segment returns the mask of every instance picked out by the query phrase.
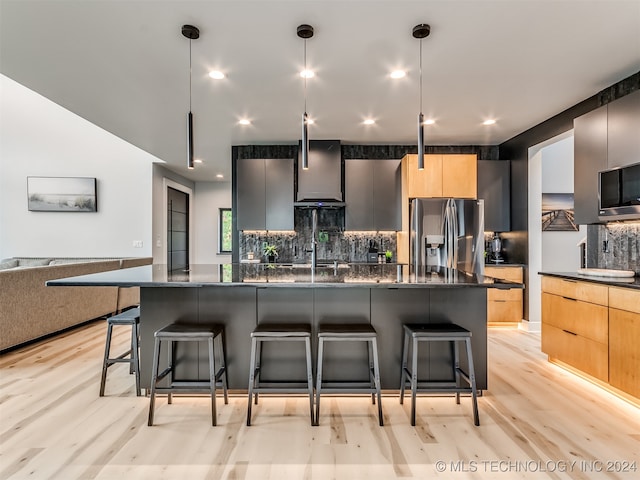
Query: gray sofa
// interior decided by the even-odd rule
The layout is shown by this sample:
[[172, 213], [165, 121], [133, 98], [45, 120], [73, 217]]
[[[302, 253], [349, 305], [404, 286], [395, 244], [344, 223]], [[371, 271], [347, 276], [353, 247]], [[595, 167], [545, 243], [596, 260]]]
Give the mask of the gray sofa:
[[57, 332], [92, 319], [111, 314], [122, 309], [139, 303], [139, 288], [99, 287], [46, 287], [45, 282], [49, 280], [151, 264], [152, 258], [99, 259], [95, 258], [33, 258], [17, 257], [0, 261], [0, 351], [2, 351]]

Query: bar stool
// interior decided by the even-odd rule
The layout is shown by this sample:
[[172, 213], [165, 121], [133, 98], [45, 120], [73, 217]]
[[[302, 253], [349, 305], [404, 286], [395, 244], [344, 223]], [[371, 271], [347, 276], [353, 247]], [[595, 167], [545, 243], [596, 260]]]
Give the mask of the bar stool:
[[[400, 404], [403, 404], [406, 382], [410, 382], [411, 388], [411, 425], [416, 426], [416, 394], [420, 392], [439, 393], [456, 392], [456, 403], [460, 404], [460, 393], [472, 393], [474, 424], [479, 427], [479, 417], [477, 403], [477, 391], [471, 343], [471, 332], [458, 325], [450, 323], [446, 324], [436, 323], [432, 324], [404, 324], [404, 340], [402, 352], [402, 362], [400, 396]], [[418, 346], [420, 342], [444, 341], [453, 343], [453, 362], [452, 367], [455, 378], [455, 382], [436, 382], [432, 381], [418, 382]], [[468, 375], [459, 367], [459, 342], [464, 342], [468, 360]], [[407, 366], [409, 342], [410, 338], [412, 342], [411, 370]], [[469, 384], [469, 388], [463, 388], [460, 384], [461, 377]]]
[[[107, 318], [107, 332], [105, 349], [101, 377], [101, 382], [99, 396], [104, 396], [107, 373], [107, 369], [114, 364], [119, 363], [130, 363], [130, 373], [135, 373], [136, 391], [136, 396], [141, 396], [139, 361], [139, 329], [140, 307], [136, 307]], [[113, 328], [116, 325], [123, 325], [131, 327], [131, 342], [130, 349], [116, 357], [109, 357], [110, 352]]]
[[[174, 323], [160, 329], [154, 333], [155, 340], [154, 347], [148, 425], [153, 426], [155, 399], [156, 393], [168, 393], [168, 403], [172, 404], [172, 393], [211, 393], [212, 426], [216, 426], [217, 422], [216, 401], [216, 386], [222, 386], [224, 394], [224, 403], [228, 405], [228, 394], [224, 344], [224, 328], [219, 325], [213, 325]], [[208, 342], [209, 374], [209, 379], [205, 381], [178, 381], [174, 380], [175, 366], [173, 355], [174, 342], [204, 342]], [[162, 342], [167, 342], [168, 356], [168, 367], [158, 374]], [[219, 350], [220, 360], [220, 365], [217, 372], [215, 362], [214, 339]], [[158, 383], [170, 373], [171, 374], [169, 387], [159, 387]]]
[[[259, 325], [250, 333], [252, 338], [248, 390], [247, 426], [251, 426], [252, 408], [252, 396], [255, 395], [254, 404], [258, 404], [258, 396], [260, 392], [269, 393], [308, 393], [310, 404], [310, 413], [311, 425], [314, 425], [313, 406], [313, 381], [311, 347], [311, 326], [307, 324], [299, 324], [295, 323], [287, 324], [264, 323]], [[302, 386], [304, 382], [291, 382], [286, 385], [277, 385], [262, 383], [260, 379], [261, 367], [261, 351], [263, 342], [275, 342], [289, 341], [300, 341], [305, 343], [307, 378], [306, 387]]]
[[[320, 401], [321, 393], [371, 393], [373, 405], [377, 395], [379, 424], [383, 427], [383, 416], [381, 404], [381, 393], [376, 330], [369, 324], [333, 324], [331, 325], [320, 325], [318, 331], [318, 355], [317, 364], [315, 425], [319, 425]], [[369, 369], [369, 382], [344, 381], [328, 383], [324, 387], [322, 378], [323, 372], [324, 343], [333, 341], [348, 342], [367, 342]]]

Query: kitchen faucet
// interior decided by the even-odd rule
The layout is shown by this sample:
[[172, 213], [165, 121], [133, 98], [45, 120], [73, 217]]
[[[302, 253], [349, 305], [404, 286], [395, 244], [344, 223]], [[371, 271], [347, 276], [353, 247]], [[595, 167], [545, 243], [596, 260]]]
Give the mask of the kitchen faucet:
[[311, 253], [311, 258], [312, 272], [315, 271], [317, 264], [317, 242], [316, 238], [317, 230], [317, 209], [313, 208], [312, 211], [312, 230], [311, 249], [305, 251], [308, 253]]

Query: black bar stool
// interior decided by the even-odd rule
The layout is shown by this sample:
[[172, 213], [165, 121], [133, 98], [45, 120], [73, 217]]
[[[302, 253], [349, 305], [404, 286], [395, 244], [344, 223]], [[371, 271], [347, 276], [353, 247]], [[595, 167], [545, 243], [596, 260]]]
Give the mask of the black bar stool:
[[[400, 404], [403, 404], [406, 383], [410, 381], [412, 399], [411, 412], [411, 425], [416, 426], [416, 396], [417, 392], [439, 393], [456, 392], [456, 403], [460, 404], [460, 393], [472, 393], [474, 424], [479, 427], [479, 418], [477, 402], [477, 391], [471, 343], [471, 332], [460, 326], [452, 323], [447, 324], [436, 323], [432, 324], [404, 324], [404, 340], [402, 352], [402, 364], [400, 394]], [[434, 342], [436, 341], [444, 341], [453, 343], [453, 362], [452, 367], [455, 378], [455, 382], [436, 382], [430, 381], [418, 382], [418, 346], [420, 342]], [[464, 342], [468, 360], [468, 373], [463, 372], [459, 364], [459, 342]], [[407, 366], [409, 343], [410, 338], [412, 342], [411, 370]], [[460, 378], [462, 378], [469, 384], [469, 388], [462, 388]]]
[[[150, 397], [150, 403], [148, 425], [153, 426], [155, 399], [156, 393], [168, 393], [168, 403], [172, 404], [172, 393], [211, 393], [212, 426], [217, 425], [216, 398], [216, 386], [222, 386], [224, 393], [224, 403], [228, 405], [228, 394], [224, 345], [224, 328], [219, 325], [210, 325], [173, 323], [155, 332], [155, 336]], [[205, 381], [177, 381], [173, 378], [175, 370], [173, 354], [174, 342], [204, 342], [208, 342], [209, 372], [209, 379]], [[168, 354], [168, 367], [158, 374], [162, 342], [167, 342]], [[215, 362], [214, 339], [220, 355], [220, 365], [217, 372]], [[171, 373], [169, 387], [158, 387], [161, 380]]]
[[[257, 326], [250, 335], [252, 339], [248, 388], [247, 426], [251, 426], [252, 408], [252, 396], [255, 395], [254, 404], [258, 404], [258, 393], [308, 393], [310, 402], [310, 413], [311, 425], [314, 425], [313, 406], [313, 381], [311, 347], [311, 326], [307, 324], [299, 324], [295, 323], [287, 324], [264, 323]], [[306, 386], [303, 387], [303, 382], [288, 382], [286, 385], [260, 382], [261, 366], [261, 348], [263, 342], [274, 342], [288, 341], [301, 341], [305, 343], [307, 377]]]
[[[99, 396], [104, 396], [107, 373], [107, 369], [114, 364], [119, 363], [130, 363], [130, 373], [135, 373], [136, 391], [136, 396], [141, 396], [139, 361], [139, 329], [140, 307], [136, 307], [125, 311], [119, 314], [112, 316], [107, 319], [107, 332], [105, 349], [101, 377], [101, 382]], [[117, 325], [131, 326], [131, 344], [129, 350], [116, 357], [109, 357], [110, 353], [113, 327]]]
[[[377, 395], [378, 407], [379, 425], [383, 427], [383, 416], [381, 404], [381, 393], [376, 330], [369, 324], [333, 324], [329, 325], [320, 325], [318, 331], [318, 350], [316, 392], [316, 425], [319, 425], [320, 401], [321, 393], [371, 393], [373, 405], [374, 403]], [[367, 342], [369, 369], [369, 382], [345, 381], [322, 384], [324, 344], [331, 341], [350, 342]]]

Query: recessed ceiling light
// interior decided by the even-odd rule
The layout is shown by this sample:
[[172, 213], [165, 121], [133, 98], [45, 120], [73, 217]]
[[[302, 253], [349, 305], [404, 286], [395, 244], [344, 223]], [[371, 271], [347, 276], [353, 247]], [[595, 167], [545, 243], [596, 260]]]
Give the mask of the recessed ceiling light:
[[203, 160], [199, 159], [195, 159], [194, 162], [195, 163], [199, 163], [199, 164], [203, 163]]
[[219, 173], [220, 174], [216, 174], [216, 178], [224, 178], [224, 175]]
[[308, 69], [307, 69], [300, 71], [300, 76], [304, 78], [311, 78], [315, 75], [313, 71]]
[[496, 120], [494, 119], [488, 119], [483, 122], [483, 125], [492, 125], [496, 123]]
[[370, 119], [366, 119], [362, 122], [366, 125], [371, 125], [375, 124], [375, 121], [376, 120], [368, 118]]
[[237, 122], [241, 125], [249, 125], [251, 124], [250, 120], [246, 119], [242, 119]]
[[217, 80], [226, 78], [224, 73], [220, 71], [215, 70], [210, 72], [209, 71], [209, 76], [212, 78]]
[[428, 119], [423, 122], [424, 125], [431, 125], [435, 124], [435, 120], [433, 119]]
[[310, 125], [314, 124], [315, 123], [313, 119], [308, 117], [307, 120], [307, 124]]
[[394, 79], [398, 79], [402, 78], [406, 76], [406, 71], [402, 70], [395, 70], [391, 72], [390, 77]]

